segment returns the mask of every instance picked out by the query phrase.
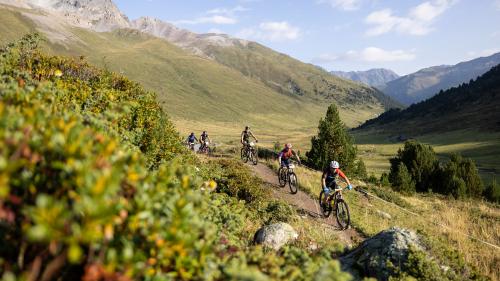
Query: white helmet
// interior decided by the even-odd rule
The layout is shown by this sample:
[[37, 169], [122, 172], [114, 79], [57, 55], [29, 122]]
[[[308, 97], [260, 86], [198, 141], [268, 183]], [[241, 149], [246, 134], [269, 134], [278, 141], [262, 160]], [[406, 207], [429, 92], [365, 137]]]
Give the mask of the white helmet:
[[330, 167], [334, 169], [338, 169], [340, 166], [338, 162], [337, 161], [333, 161], [330, 163]]

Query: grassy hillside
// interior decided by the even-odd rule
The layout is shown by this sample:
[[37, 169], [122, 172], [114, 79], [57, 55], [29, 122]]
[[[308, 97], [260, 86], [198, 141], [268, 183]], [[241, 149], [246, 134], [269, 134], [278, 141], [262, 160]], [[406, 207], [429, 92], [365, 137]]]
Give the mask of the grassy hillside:
[[[109, 33], [99, 33], [66, 26], [55, 19], [33, 22], [33, 11], [23, 11], [23, 16], [18, 8], [0, 8], [2, 26], [10, 28], [0, 29], [0, 42], [6, 42], [16, 39], [24, 33], [37, 29], [48, 38], [45, 48], [50, 53], [79, 57], [83, 55], [92, 63], [123, 74], [132, 79], [141, 83], [147, 88], [158, 93], [158, 99], [171, 116], [181, 132], [200, 131], [208, 124], [217, 129], [211, 133], [216, 139], [225, 141], [237, 139], [242, 127], [248, 124], [253, 126], [259, 135], [269, 135], [270, 141], [281, 140], [293, 137], [305, 146], [308, 142], [309, 136], [314, 134], [317, 122], [330, 102], [338, 102], [342, 104], [340, 111], [344, 122], [350, 126], [357, 126], [362, 122], [383, 112], [383, 107], [368, 89], [355, 84], [332, 78], [331, 82], [324, 84], [332, 88], [328, 91], [318, 88], [318, 93], [313, 95], [315, 79], [323, 79], [314, 72], [307, 74], [313, 67], [303, 70], [307, 82], [291, 77], [299, 83], [308, 85], [306, 95], [286, 95], [269, 85], [269, 81], [247, 76], [238, 71], [215, 62], [189, 53], [174, 46], [165, 41], [130, 30], [121, 30]], [[263, 69], [258, 68], [253, 72], [258, 72]]]
[[232, 47], [228, 47], [210, 46], [206, 47], [205, 52], [219, 62], [232, 68], [238, 70], [246, 76], [258, 79], [270, 87], [284, 94], [292, 96], [302, 96], [320, 101], [327, 100], [335, 103], [340, 107], [345, 109], [350, 108], [368, 107], [381, 104], [387, 109], [394, 107], [398, 107], [398, 104], [375, 89], [347, 80], [338, 78], [312, 65], [303, 63], [283, 54], [279, 53], [254, 42], [250, 42], [245, 45], [239, 43]]

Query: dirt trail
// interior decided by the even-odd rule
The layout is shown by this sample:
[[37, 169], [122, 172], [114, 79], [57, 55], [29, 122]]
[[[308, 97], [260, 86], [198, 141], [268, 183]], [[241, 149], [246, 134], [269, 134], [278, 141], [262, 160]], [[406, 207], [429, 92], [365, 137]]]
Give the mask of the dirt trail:
[[[291, 193], [288, 185], [282, 188], [279, 186], [277, 174], [271, 169], [265, 165], [260, 163], [257, 165], [249, 165], [257, 176], [263, 180], [268, 187], [272, 189], [273, 195], [275, 198], [283, 200], [297, 208], [298, 212], [303, 214], [324, 224], [336, 232], [340, 239], [348, 245], [352, 245], [364, 239], [361, 234], [352, 228], [342, 231], [339, 227], [334, 216], [332, 215], [326, 219], [321, 215], [319, 203], [304, 192], [300, 190], [295, 194]], [[300, 174], [297, 175], [300, 182]]]

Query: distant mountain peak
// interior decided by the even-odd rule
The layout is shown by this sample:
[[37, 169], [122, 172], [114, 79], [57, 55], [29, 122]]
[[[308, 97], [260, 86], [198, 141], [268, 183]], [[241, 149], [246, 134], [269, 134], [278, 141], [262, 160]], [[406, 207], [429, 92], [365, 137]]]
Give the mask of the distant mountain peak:
[[228, 47], [239, 45], [247, 45], [249, 41], [233, 38], [226, 34], [212, 33], [198, 34], [185, 29], [179, 28], [169, 23], [153, 17], [141, 17], [131, 22], [131, 27], [140, 31], [163, 39], [180, 47], [188, 50], [198, 55], [209, 57], [208, 56], [205, 50], [208, 46]]
[[334, 75], [339, 77], [344, 78], [363, 83], [370, 86], [379, 86], [396, 79], [400, 76], [392, 70], [381, 68], [374, 68], [364, 71], [352, 71], [348, 72], [340, 71], [331, 71], [330, 73]]

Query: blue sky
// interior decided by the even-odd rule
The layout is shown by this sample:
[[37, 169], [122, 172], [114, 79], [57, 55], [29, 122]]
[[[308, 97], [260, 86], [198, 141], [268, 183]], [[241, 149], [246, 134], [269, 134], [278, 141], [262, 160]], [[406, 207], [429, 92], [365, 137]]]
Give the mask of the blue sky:
[[152, 16], [198, 33], [219, 32], [255, 41], [306, 62], [317, 64], [328, 70], [363, 70], [379, 67], [389, 68], [400, 74], [407, 74], [425, 67], [444, 64], [451, 64], [500, 51], [500, 0], [402, 0], [398, 1], [368, 0], [239, 0], [232, 1], [223, 0], [114, 0], [120, 9], [132, 19], [142, 16]]

